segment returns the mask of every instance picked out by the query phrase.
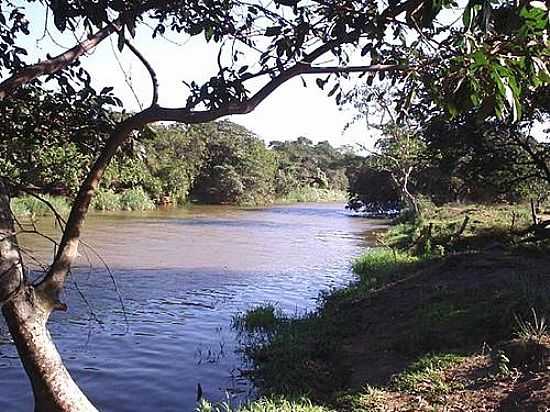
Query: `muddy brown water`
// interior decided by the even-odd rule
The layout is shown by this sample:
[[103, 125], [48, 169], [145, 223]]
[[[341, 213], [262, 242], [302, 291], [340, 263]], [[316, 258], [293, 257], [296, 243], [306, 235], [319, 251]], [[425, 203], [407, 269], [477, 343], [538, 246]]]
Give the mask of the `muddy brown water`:
[[[67, 313], [55, 314], [50, 323], [50, 329], [66, 363], [75, 378], [94, 403], [104, 412], [193, 411], [196, 406], [197, 384], [201, 385], [203, 396], [214, 401], [228, 399], [234, 404], [254, 396], [254, 387], [239, 374], [245, 368], [231, 324], [232, 316], [260, 303], [276, 303], [284, 311], [292, 314], [314, 309], [319, 292], [341, 286], [354, 279], [350, 269], [350, 260], [373, 242], [372, 231], [380, 227], [380, 223], [356, 217], [345, 211], [343, 203], [288, 205], [254, 209], [212, 206], [194, 206], [189, 209], [156, 211], [144, 214], [122, 213], [90, 216], [86, 224], [82, 255], [68, 283], [66, 298], [70, 308]], [[4, 324], [0, 321], [0, 412], [32, 411], [31, 389], [14, 349], [9, 342]], [[51, 250], [49, 246], [36, 240], [26, 238], [23, 243], [34, 250], [35, 257], [45, 260]], [[42, 230], [54, 231], [52, 222], [42, 222]], [[101, 260], [107, 263], [116, 281], [116, 287]]]

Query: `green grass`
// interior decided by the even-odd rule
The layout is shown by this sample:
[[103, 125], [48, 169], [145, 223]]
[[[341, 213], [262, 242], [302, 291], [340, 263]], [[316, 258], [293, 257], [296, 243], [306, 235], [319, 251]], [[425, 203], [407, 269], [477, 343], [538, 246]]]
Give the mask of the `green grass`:
[[417, 395], [422, 395], [432, 399], [445, 394], [456, 388], [446, 382], [444, 378], [444, 374], [445, 370], [453, 366], [460, 364], [465, 358], [460, 355], [452, 353], [441, 353], [439, 354], [428, 354], [423, 356], [394, 378], [393, 383], [395, 389], [401, 391]]
[[337, 342], [346, 332], [340, 322], [335, 322], [333, 318], [324, 316], [316, 311], [294, 318], [288, 318], [269, 303], [249, 311], [233, 322], [233, 326], [240, 332], [241, 350], [252, 366], [248, 376], [261, 390], [264, 395], [284, 394], [299, 397], [318, 392], [320, 387], [329, 386], [336, 389], [341, 388], [348, 373], [337, 363]]
[[[54, 215], [50, 207], [44, 202], [32, 196], [28, 195], [24, 196], [11, 199], [11, 207], [14, 214], [18, 217], [29, 217], [52, 216]], [[64, 216], [69, 214], [70, 206], [66, 198], [46, 195], [41, 195], [40, 197], [49, 203], [59, 214]]]
[[387, 401], [387, 392], [379, 388], [376, 388], [368, 385], [360, 391], [341, 395], [336, 400], [337, 409], [341, 410], [357, 412], [388, 412], [392, 410]]
[[352, 267], [353, 271], [360, 277], [360, 284], [369, 288], [379, 287], [388, 282], [399, 278], [404, 271], [409, 271], [417, 267], [422, 260], [418, 257], [410, 255], [406, 253], [386, 248], [376, 248], [369, 250], [364, 254], [354, 260]]
[[145, 192], [142, 188], [135, 188], [133, 189], [128, 189], [121, 193], [117, 193], [110, 189], [99, 189], [94, 196], [91, 203], [91, 207], [96, 210], [103, 211], [118, 211], [122, 210], [129, 211], [141, 211], [155, 209], [155, 204]]
[[96, 210], [103, 211], [116, 211], [122, 208], [120, 195], [109, 189], [99, 189], [95, 194], [91, 202], [91, 207]]
[[[406, 406], [412, 397], [422, 398], [439, 407], [447, 395], [459, 389], [459, 380], [450, 378], [447, 372], [486, 345], [493, 347], [520, 334], [547, 337], [547, 328], [540, 318], [549, 318], [550, 284], [545, 276], [546, 254], [539, 252], [527, 255], [524, 248], [518, 248], [519, 231], [530, 223], [524, 206], [487, 207], [469, 205], [429, 210], [422, 221], [398, 224], [381, 236], [382, 244], [392, 246], [370, 249], [353, 261], [352, 267], [358, 277], [357, 281], [344, 288], [321, 294], [318, 310], [298, 317], [287, 317], [271, 304], [251, 310], [236, 322], [243, 334], [252, 333], [256, 337], [243, 343], [243, 352], [250, 363], [250, 376], [262, 395], [270, 396], [285, 395], [296, 397], [305, 396], [321, 405], [343, 412], [388, 412], [388, 405]], [[358, 375], [366, 386], [362, 389], [349, 386]], [[389, 381], [389, 385], [376, 388], [368, 385]], [[496, 242], [503, 247], [481, 251]], [[373, 363], [359, 365], [364, 356]], [[385, 362], [388, 353], [396, 358]], [[530, 308], [536, 308], [536, 318]], [[379, 353], [382, 361], [375, 360]]]
[[265, 304], [256, 307], [244, 313], [234, 316], [233, 321], [233, 328], [242, 333], [245, 332], [249, 333], [262, 332], [264, 333], [273, 332], [279, 328], [286, 320], [286, 319], [280, 309], [275, 304]]
[[309, 400], [304, 398], [295, 400], [290, 400], [283, 397], [278, 397], [274, 398], [262, 398], [235, 409], [225, 402], [218, 404], [213, 404], [204, 400], [200, 402], [196, 410], [198, 412], [334, 412], [334, 411], [325, 407], [315, 405]]
[[508, 246], [515, 245], [521, 237], [520, 232], [531, 224], [530, 208], [527, 204], [509, 205], [475, 205], [447, 205], [443, 207], [433, 207], [426, 209], [421, 219], [414, 222], [407, 222], [401, 223], [398, 218], [395, 224], [385, 233], [380, 236], [381, 243], [396, 249], [407, 251], [412, 255], [421, 256], [440, 256], [454, 252], [473, 251], [497, 244]]
[[339, 190], [325, 189], [308, 186], [305, 186], [291, 191], [284, 196], [276, 200], [276, 203], [290, 203], [313, 202], [347, 201], [348, 197], [347, 192]]
[[156, 206], [147, 193], [140, 187], [126, 190], [120, 195], [120, 201], [122, 210], [133, 211], [139, 211], [150, 210], [155, 209]]

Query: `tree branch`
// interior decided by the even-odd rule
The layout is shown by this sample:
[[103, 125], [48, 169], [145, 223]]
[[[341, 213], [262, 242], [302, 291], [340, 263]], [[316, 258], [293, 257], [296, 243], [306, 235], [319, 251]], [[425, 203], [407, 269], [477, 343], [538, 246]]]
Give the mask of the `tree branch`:
[[317, 66], [311, 66], [302, 73], [305, 74], [315, 74], [338, 73], [354, 73], [377, 72], [382, 72], [396, 70], [405, 71], [413, 68], [410, 66], [394, 64], [388, 64], [384, 65], [380, 64], [375, 65], [359, 66], [329, 66], [323, 67]]
[[102, 41], [114, 32], [120, 30], [120, 21], [117, 20], [107, 25], [89, 38], [57, 56], [26, 67], [20, 70], [12, 76], [0, 83], [0, 100], [4, 99], [18, 87], [31, 81], [43, 75], [52, 74], [61, 70], [77, 60], [80, 57], [98, 45]]
[[125, 39], [125, 43], [132, 52], [141, 62], [149, 73], [151, 80], [153, 89], [151, 106], [156, 106], [158, 102], [158, 89], [159, 85], [157, 76], [155, 71], [152, 66], [139, 50], [129, 41]]

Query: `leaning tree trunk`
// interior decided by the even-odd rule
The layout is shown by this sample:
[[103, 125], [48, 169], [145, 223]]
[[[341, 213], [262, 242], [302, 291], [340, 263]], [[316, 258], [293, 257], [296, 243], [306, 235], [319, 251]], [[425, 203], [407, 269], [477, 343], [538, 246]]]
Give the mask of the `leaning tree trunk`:
[[51, 297], [29, 283], [25, 277], [23, 266], [16, 240], [14, 224], [9, 205], [9, 195], [5, 183], [0, 178], [0, 303], [3, 303], [2, 311], [23, 365], [31, 381], [35, 403], [35, 412], [98, 412], [78, 387], [65, 367], [47, 329], [47, 322], [52, 311], [60, 306]]

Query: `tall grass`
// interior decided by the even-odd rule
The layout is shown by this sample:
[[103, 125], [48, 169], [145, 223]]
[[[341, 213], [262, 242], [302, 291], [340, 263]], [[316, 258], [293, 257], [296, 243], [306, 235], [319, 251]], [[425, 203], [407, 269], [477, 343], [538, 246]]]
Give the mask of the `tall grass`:
[[290, 203], [313, 202], [347, 201], [347, 194], [345, 191], [328, 189], [317, 188], [309, 186], [304, 186], [291, 191], [284, 196], [276, 200], [277, 203]]
[[[52, 216], [54, 214], [49, 206], [44, 202], [32, 196], [27, 195], [21, 197], [13, 198], [11, 201], [11, 209], [14, 214], [19, 217], [29, 217]], [[70, 210], [70, 205], [66, 198], [46, 195], [41, 195], [40, 197], [49, 203], [55, 210], [55, 211], [61, 215], [67, 215]]]
[[155, 209], [155, 204], [142, 188], [135, 188], [133, 189], [129, 189], [121, 193], [117, 193], [110, 189], [106, 190], [102, 189], [98, 190], [93, 199], [91, 205], [93, 209], [101, 211], [117, 211], [121, 210], [130, 211], [141, 211]]
[[380, 287], [385, 283], [396, 279], [405, 270], [409, 270], [421, 263], [422, 259], [416, 256], [412, 256], [404, 252], [393, 250], [386, 248], [375, 248], [367, 251], [366, 253], [355, 259], [352, 265], [353, 270], [360, 278], [360, 282], [362, 286], [373, 287]]
[[120, 195], [116, 193], [110, 189], [99, 189], [92, 198], [91, 207], [96, 210], [103, 211], [114, 211], [121, 210], [121, 200]]
[[286, 320], [284, 315], [280, 309], [275, 305], [269, 303], [255, 307], [244, 313], [234, 316], [232, 324], [233, 324], [233, 328], [242, 333], [253, 333], [257, 332], [264, 333], [268, 333], [273, 332], [279, 328]]

